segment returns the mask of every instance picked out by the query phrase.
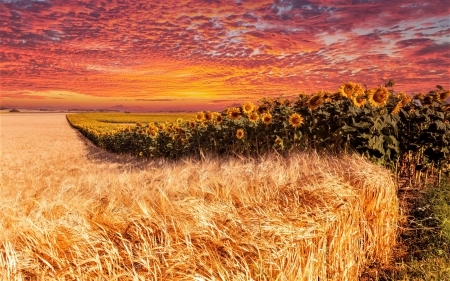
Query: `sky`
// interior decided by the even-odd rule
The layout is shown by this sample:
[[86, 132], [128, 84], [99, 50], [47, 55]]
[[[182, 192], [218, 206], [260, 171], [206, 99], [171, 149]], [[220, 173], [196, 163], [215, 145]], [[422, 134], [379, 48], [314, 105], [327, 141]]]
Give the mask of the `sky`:
[[0, 0], [0, 106], [9, 108], [108, 109], [137, 112], [175, 110], [219, 110], [269, 96], [293, 97], [301, 93], [309, 94], [319, 90], [336, 91], [341, 84], [349, 81], [364, 84], [371, 89], [389, 79], [396, 80], [395, 91], [404, 91], [409, 94], [433, 90], [437, 84], [450, 88], [450, 0], [232, 0], [200, 0], [196, 1], [168, 0]]

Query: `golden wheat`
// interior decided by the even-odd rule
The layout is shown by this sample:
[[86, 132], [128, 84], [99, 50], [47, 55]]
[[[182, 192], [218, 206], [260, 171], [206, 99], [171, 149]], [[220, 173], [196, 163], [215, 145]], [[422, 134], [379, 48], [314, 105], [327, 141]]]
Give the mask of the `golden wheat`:
[[319, 280], [355, 280], [369, 262], [388, 263], [395, 236], [398, 217], [396, 190], [388, 171], [358, 158], [347, 156], [325, 158], [313, 153], [293, 154], [286, 158], [267, 156], [257, 159], [223, 159], [207, 157], [202, 160], [186, 159], [176, 162], [163, 160], [151, 161], [107, 153], [93, 146], [68, 125], [64, 115], [49, 114], [36, 117], [28, 115], [1, 116], [0, 225], [0, 279], [5, 280]]

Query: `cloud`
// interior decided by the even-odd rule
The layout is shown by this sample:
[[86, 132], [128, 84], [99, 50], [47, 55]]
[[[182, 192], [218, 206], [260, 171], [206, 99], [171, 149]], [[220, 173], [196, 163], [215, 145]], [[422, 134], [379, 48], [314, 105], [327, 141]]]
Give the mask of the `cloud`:
[[[293, 0], [203, 1], [196, 2], [186, 1], [71, 1], [59, 0], [47, 1], [3, 0], [0, 10], [1, 21], [0, 86], [4, 91], [37, 91], [64, 90], [97, 97], [130, 98], [137, 103], [145, 101], [181, 105], [188, 99], [206, 100], [219, 103], [245, 95], [253, 99], [267, 95], [277, 96], [282, 93], [293, 95], [302, 91], [311, 92], [319, 88], [333, 90], [348, 80], [374, 85], [383, 77], [393, 77], [404, 91], [426, 91], [430, 85], [444, 84], [443, 79], [449, 76], [448, 66], [450, 62], [448, 37], [450, 33], [448, 16], [450, 9], [445, 0], [423, 2], [418, 0], [357, 0], [349, 1], [327, 0]], [[154, 95], [165, 98], [155, 100]]]

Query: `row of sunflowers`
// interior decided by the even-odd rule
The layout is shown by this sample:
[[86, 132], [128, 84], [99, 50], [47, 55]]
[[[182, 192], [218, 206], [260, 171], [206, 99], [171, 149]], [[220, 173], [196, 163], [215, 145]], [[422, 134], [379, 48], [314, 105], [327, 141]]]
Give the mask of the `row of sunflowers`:
[[97, 145], [109, 151], [117, 153], [127, 153], [150, 158], [167, 157], [176, 159], [187, 155], [212, 153], [220, 155], [227, 154], [254, 155], [276, 150], [280, 154], [296, 149], [311, 149], [335, 152], [359, 152], [375, 162], [399, 170], [399, 165], [403, 167], [408, 163], [414, 163], [414, 169], [425, 170], [430, 168], [449, 173], [450, 107], [446, 101], [450, 96], [450, 92], [439, 86], [438, 90], [411, 97], [402, 92], [397, 93], [382, 86], [369, 90], [357, 83], [347, 82], [335, 92], [319, 91], [312, 95], [302, 94], [293, 99], [269, 98], [260, 99], [258, 106], [248, 101], [240, 107], [228, 108], [222, 112], [200, 111], [190, 120], [179, 118], [175, 121], [139, 123], [132, 126], [124, 126], [109, 132], [101, 132], [89, 125], [76, 115], [68, 115], [67, 119], [71, 124]]

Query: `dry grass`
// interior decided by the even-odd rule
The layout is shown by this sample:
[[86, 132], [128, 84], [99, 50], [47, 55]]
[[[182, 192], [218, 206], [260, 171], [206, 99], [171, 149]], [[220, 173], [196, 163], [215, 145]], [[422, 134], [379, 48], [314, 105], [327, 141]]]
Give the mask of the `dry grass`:
[[398, 215], [396, 189], [388, 171], [360, 159], [346, 157], [326, 159], [314, 154], [295, 154], [286, 159], [269, 156], [259, 159], [206, 159], [202, 161], [187, 160], [176, 163], [163, 161], [145, 162], [128, 157], [111, 155], [87, 144], [78, 132], [70, 127], [62, 114], [33, 115], [0, 115], [1, 166], [0, 177], [0, 279], [5, 280], [319, 280], [355, 280], [368, 263], [388, 263], [395, 237]]

